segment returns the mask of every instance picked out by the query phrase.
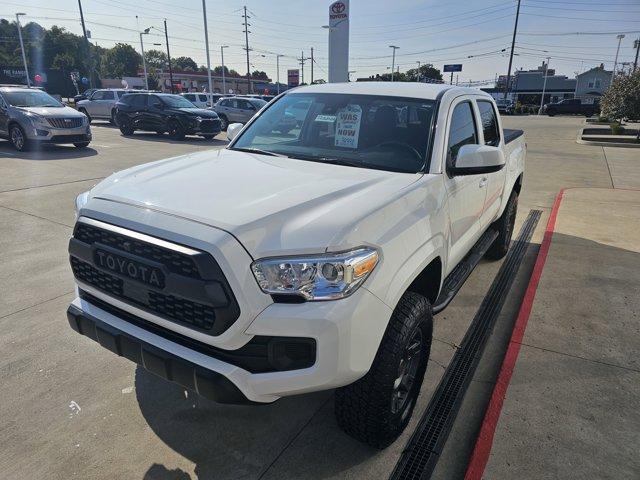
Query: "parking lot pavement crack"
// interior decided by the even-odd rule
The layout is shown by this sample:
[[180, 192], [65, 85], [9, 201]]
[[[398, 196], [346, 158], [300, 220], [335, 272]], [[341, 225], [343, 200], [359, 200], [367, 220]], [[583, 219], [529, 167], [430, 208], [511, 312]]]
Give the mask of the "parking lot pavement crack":
[[30, 309], [55, 300], [70, 294], [74, 293], [73, 289], [72, 291], [68, 291], [48, 299], [43, 300], [35, 304], [27, 306], [13, 312], [0, 316], [0, 320], [2, 320], [9, 317], [25, 311]]
[[640, 369], [629, 367], [611, 363], [593, 359], [588, 358], [559, 351], [538, 346], [525, 343], [520, 343], [520, 345], [535, 349], [546, 352], [565, 356], [577, 359], [608, 366], [621, 369], [638, 373], [640, 373]]
[[84, 182], [94, 180], [101, 180], [107, 177], [104, 176], [98, 177], [88, 178], [64, 182], [55, 183], [42, 185], [36, 185], [0, 191], [0, 194], [5, 193], [21, 191], [33, 189], [64, 185]]
[[43, 220], [62, 226], [68, 228], [73, 228], [73, 225], [64, 224], [64, 223], [49, 219], [45, 217], [40, 216], [20, 210], [9, 207], [2, 205], [0, 205], [0, 209], [1, 208], [26, 215]]
[[611, 168], [609, 162], [607, 158], [606, 152], [604, 147], [600, 147], [602, 148], [602, 152], [609, 175], [609, 176], [611, 183], [611, 187], [614, 188], [615, 188], [615, 186], [612, 175]]
[[317, 409], [313, 414], [295, 434], [291, 438], [286, 444], [282, 450], [276, 456], [258, 476], [257, 479], [260, 480], [264, 478], [268, 472], [277, 462], [281, 457], [289, 448], [305, 429], [325, 406], [333, 399], [333, 395], [330, 395]]

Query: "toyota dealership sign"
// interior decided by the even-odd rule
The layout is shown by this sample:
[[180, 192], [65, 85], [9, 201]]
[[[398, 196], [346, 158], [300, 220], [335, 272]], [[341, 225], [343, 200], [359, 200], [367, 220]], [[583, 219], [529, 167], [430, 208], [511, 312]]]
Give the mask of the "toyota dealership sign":
[[348, 0], [339, 0], [332, 3], [329, 8], [329, 82], [348, 82], [349, 30], [349, 4]]

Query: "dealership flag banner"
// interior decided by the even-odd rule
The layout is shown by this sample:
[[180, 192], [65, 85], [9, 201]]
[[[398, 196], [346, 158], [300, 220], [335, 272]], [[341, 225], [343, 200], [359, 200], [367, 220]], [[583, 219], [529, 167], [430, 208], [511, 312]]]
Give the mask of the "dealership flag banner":
[[345, 82], [349, 82], [348, 68], [349, 46], [349, 0], [338, 0], [331, 4], [329, 8], [329, 71], [328, 75], [330, 83]]

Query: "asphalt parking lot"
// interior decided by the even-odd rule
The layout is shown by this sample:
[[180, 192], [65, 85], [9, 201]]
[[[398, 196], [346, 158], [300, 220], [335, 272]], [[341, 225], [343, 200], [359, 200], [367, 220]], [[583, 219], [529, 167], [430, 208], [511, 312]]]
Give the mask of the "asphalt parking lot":
[[[195, 136], [180, 142], [141, 133], [127, 139], [107, 123], [93, 125], [94, 139], [89, 148], [55, 147], [38, 152], [18, 153], [5, 141], [0, 142], [0, 245], [2, 253], [0, 320], [0, 377], [3, 389], [0, 405], [0, 471], [5, 479], [189, 479], [388, 478], [500, 267], [500, 262], [481, 262], [451, 305], [436, 317], [431, 357], [420, 399], [409, 428], [394, 444], [382, 452], [363, 446], [340, 431], [334, 420], [332, 391], [293, 397], [260, 407], [218, 405], [169, 384], [71, 331], [65, 313], [74, 291], [66, 251], [74, 220], [73, 199], [112, 172], [137, 164], [226, 145], [223, 133], [211, 142]], [[524, 187], [520, 199], [516, 232], [531, 209], [542, 210], [541, 218], [431, 478], [463, 478], [488, 406], [530, 280], [553, 205], [561, 189], [579, 188], [560, 209], [558, 227], [564, 235], [609, 246], [603, 251], [583, 242], [552, 245], [536, 302], [530, 322], [528, 350], [516, 366], [513, 391], [507, 395], [504, 415], [498, 423], [486, 478], [573, 478], [634, 478], [640, 467], [628, 452], [639, 450], [640, 370], [634, 354], [640, 346], [638, 292], [640, 243], [637, 238], [638, 197], [624, 195], [623, 189], [640, 189], [639, 157], [634, 151], [579, 145], [574, 140], [584, 117], [505, 117], [505, 127], [525, 129], [528, 147]], [[565, 294], [577, 299], [589, 286], [592, 316], [585, 320], [585, 310], [572, 308], [561, 287], [572, 284]], [[569, 389], [561, 375], [551, 379], [539, 373], [540, 364], [548, 372], [569, 368], [573, 379], [586, 375], [592, 382], [574, 382]], [[602, 470], [560, 468], [563, 458], [588, 458]], [[526, 417], [528, 398], [543, 399], [558, 398], [535, 410], [537, 417]], [[621, 430], [599, 428], [602, 422], [613, 422], [610, 409], [615, 406]], [[552, 462], [554, 469], [541, 468], [534, 474], [524, 467]], [[598, 263], [600, 270], [594, 274], [589, 256], [612, 260]], [[557, 339], [572, 338], [585, 327], [590, 334], [568, 343]], [[608, 212], [627, 212], [609, 227]], [[600, 285], [620, 296], [595, 296]], [[615, 328], [602, 329], [608, 315], [616, 316]], [[607, 432], [608, 441], [595, 448], [603, 433], [593, 437], [593, 430]], [[591, 193], [607, 190], [619, 195], [609, 199]], [[616, 402], [595, 401], [603, 391]], [[597, 233], [589, 225], [599, 219]], [[594, 381], [604, 388], [589, 390]], [[581, 256], [570, 257], [579, 247]], [[580, 398], [580, 409], [571, 398]]]

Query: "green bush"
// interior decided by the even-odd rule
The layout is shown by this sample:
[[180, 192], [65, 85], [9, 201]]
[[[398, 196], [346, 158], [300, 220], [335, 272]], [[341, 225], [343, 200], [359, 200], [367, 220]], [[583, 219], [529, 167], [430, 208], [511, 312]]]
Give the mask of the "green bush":
[[601, 107], [602, 115], [614, 120], [620, 121], [625, 118], [629, 118], [633, 119], [640, 118], [640, 70], [630, 75], [619, 74], [613, 80], [612, 84], [605, 92], [601, 100]]
[[517, 105], [514, 109], [514, 113], [516, 114], [520, 114], [522, 113], [522, 109], [523, 107], [519, 105]]
[[619, 122], [613, 122], [610, 124], [611, 132], [614, 135], [620, 135], [624, 133], [624, 129]]

